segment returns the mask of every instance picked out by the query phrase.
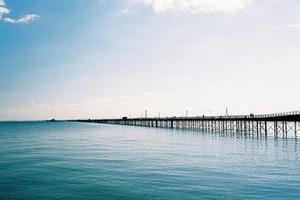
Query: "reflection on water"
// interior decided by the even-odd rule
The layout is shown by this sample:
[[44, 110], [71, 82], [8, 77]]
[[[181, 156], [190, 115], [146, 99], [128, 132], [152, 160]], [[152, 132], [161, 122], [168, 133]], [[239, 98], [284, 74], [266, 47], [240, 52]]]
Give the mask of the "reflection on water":
[[276, 149], [276, 151], [280, 151], [285, 152], [294, 151], [295, 153], [299, 150], [298, 146], [299, 140], [299, 138], [275, 138], [270, 136], [267, 138], [263, 135], [251, 134], [245, 135], [238, 133], [226, 133], [214, 132], [216, 133], [204, 132], [194, 131], [179, 129], [178, 130], [174, 129], [163, 129], [163, 132], [170, 134], [174, 134], [179, 135], [180, 133], [183, 137], [185, 135], [194, 136], [196, 140], [198, 137], [199, 139], [199, 134], [201, 139], [204, 137], [211, 140], [226, 140], [230, 139], [231, 141], [238, 142], [242, 143], [246, 148], [249, 144], [252, 148], [264, 149], [267, 150], [269, 145], [273, 145], [271, 149]]
[[221, 133], [203, 133], [192, 131], [118, 126], [94, 124], [66, 123], [51, 123], [33, 122], [31, 123], [0, 123], [0, 199], [296, 199], [300, 199], [299, 140], [291, 139], [279, 139]]

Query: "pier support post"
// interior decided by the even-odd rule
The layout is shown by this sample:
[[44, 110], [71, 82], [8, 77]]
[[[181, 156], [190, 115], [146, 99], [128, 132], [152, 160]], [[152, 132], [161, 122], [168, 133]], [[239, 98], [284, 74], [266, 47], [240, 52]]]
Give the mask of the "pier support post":
[[297, 122], [294, 122], [295, 130], [295, 140], [297, 137]]
[[265, 138], [267, 138], [268, 132], [267, 121], [265, 121]]

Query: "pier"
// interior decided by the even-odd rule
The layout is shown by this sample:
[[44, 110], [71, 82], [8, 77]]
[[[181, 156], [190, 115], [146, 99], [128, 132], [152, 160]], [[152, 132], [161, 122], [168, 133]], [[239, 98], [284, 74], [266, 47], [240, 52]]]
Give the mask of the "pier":
[[300, 111], [293, 111], [291, 112], [287, 112], [271, 114], [257, 115], [252, 114], [248, 115], [217, 116], [208, 116], [186, 117], [175, 117], [153, 118], [129, 118], [125, 117], [118, 119], [99, 119], [77, 120], [73, 120], [79, 122], [98, 123], [107, 124], [123, 125], [134, 126], [139, 126], [157, 128], [181, 129], [205, 132], [208, 133], [237, 134], [237, 135], [246, 136], [250, 135], [258, 137], [263, 137], [274, 136], [274, 138], [297, 138], [298, 134], [300, 131]]

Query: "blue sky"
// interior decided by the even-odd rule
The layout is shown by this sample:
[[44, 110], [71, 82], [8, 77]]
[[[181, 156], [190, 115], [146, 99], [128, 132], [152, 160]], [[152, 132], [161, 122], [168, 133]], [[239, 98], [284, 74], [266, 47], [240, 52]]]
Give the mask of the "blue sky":
[[0, 120], [66, 118], [94, 118], [128, 116], [140, 116], [146, 108], [149, 114], [155, 117], [159, 111], [162, 116], [184, 115], [187, 109], [191, 115], [224, 114], [227, 105], [231, 114], [275, 112], [300, 109], [300, 96], [298, 91], [300, 67], [300, 2], [296, 0], [218, 0], [214, 1], [204, 0], [169, 0], [44, 0], [0, 0]]

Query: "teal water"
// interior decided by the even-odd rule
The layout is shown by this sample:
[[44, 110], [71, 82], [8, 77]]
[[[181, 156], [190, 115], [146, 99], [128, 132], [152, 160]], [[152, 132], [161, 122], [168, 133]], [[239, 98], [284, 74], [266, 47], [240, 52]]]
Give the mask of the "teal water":
[[51, 123], [37, 122], [17, 123], [11, 122], [9, 123], [0, 123], [0, 199], [26, 200], [57, 199], [87, 200], [94, 199], [108, 200], [121, 199], [131, 200], [158, 199], [165, 200], [204, 199], [300, 199], [300, 144], [295, 140], [283, 140], [227, 137], [187, 131], [118, 126], [94, 124], [72, 123]]

